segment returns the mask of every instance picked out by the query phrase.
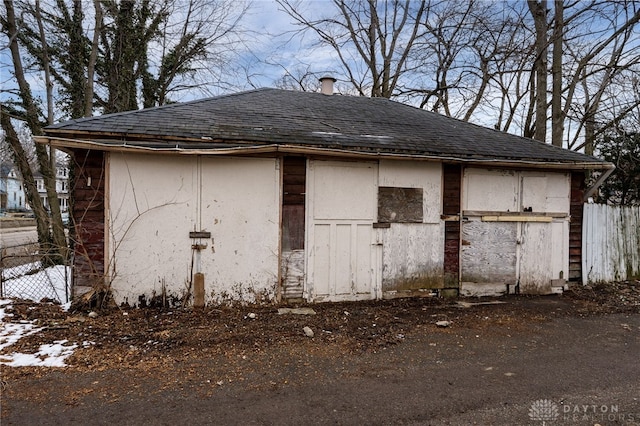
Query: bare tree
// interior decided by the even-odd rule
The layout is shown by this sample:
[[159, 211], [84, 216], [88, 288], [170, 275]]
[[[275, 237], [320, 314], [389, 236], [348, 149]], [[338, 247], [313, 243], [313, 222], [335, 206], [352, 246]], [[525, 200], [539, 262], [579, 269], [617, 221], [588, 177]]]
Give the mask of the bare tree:
[[552, 63], [552, 98], [551, 102], [552, 118], [552, 144], [556, 146], [562, 147], [563, 143], [564, 129], [564, 113], [562, 107], [562, 95], [561, 97], [563, 83], [562, 79], [564, 29], [564, 4], [563, 0], [554, 0], [554, 14], [552, 44], [553, 44]]
[[533, 134], [533, 138], [544, 142], [546, 137], [547, 117], [547, 112], [548, 108], [547, 101], [548, 47], [549, 42], [548, 33], [549, 26], [547, 20], [547, 0], [528, 0], [528, 5], [532, 15], [535, 28], [535, 51], [536, 55], [533, 64], [533, 74], [536, 78], [531, 80], [531, 104], [535, 106], [535, 122]]
[[408, 59], [413, 45], [421, 35], [421, 23], [427, 8], [427, 0], [380, 2], [373, 0], [363, 0], [353, 1], [333, 0], [333, 14], [315, 19], [304, 15], [301, 2], [286, 0], [277, 0], [280, 5], [299, 27], [301, 32], [311, 31], [317, 38], [320, 45], [330, 47], [336, 55], [345, 75], [360, 95], [390, 98], [395, 92], [401, 78], [413, 68]]
[[[615, 77], [628, 72], [637, 73], [640, 64], [639, 47], [633, 35], [640, 19], [640, 11], [638, 2], [618, 1], [603, 2], [598, 0], [582, 1], [554, 0], [553, 19], [549, 20], [547, 16], [550, 10], [546, 0], [529, 0], [528, 5], [536, 30], [535, 44], [536, 54], [534, 66], [535, 90], [531, 91], [531, 105], [536, 107], [532, 111], [534, 123], [532, 135], [538, 140], [546, 141], [548, 109], [551, 105], [551, 125], [552, 143], [557, 146], [564, 146], [563, 137], [567, 137], [567, 148], [583, 149], [593, 155], [593, 144], [599, 131], [611, 125], [601, 114], [609, 100], [604, 97], [607, 87], [621, 82]], [[553, 49], [551, 70], [552, 86], [550, 91], [546, 81], [549, 70], [547, 63], [548, 49], [551, 45]], [[621, 94], [630, 89], [617, 86]], [[570, 129], [567, 135], [565, 128]]]
[[[249, 7], [247, 3], [228, 0], [191, 0], [184, 2], [143, 0], [139, 2], [93, 1], [93, 9], [80, 0], [58, 0], [41, 8], [38, 3], [22, 2], [18, 20], [20, 41], [41, 72], [48, 66], [52, 75], [57, 114], [72, 118], [92, 115], [94, 111], [113, 112], [171, 103], [170, 95], [188, 91], [206, 91], [211, 85], [224, 85], [222, 69], [226, 69], [233, 61], [232, 55], [241, 49], [245, 32], [240, 23]], [[38, 28], [44, 28], [46, 40], [41, 37]], [[43, 57], [46, 48], [48, 61]]]
[[[241, 40], [242, 29], [239, 24], [248, 6], [231, 0], [210, 1], [192, 0], [185, 3], [145, 0], [139, 2], [110, 0], [93, 2], [93, 11], [80, 0], [57, 0], [53, 2], [3, 0], [3, 9], [0, 13], [2, 32], [10, 51], [16, 86], [2, 87], [3, 93], [12, 95], [14, 100], [3, 98], [2, 119], [4, 137], [13, 153], [28, 191], [35, 187], [34, 174], [25, 153], [21, 152], [14, 126], [15, 120], [24, 120], [32, 135], [41, 135], [43, 126], [54, 122], [56, 116], [74, 118], [91, 115], [97, 108], [108, 113], [169, 102], [169, 94], [196, 86], [187, 82], [206, 70], [213, 70], [217, 60], [220, 67], [227, 62], [225, 57]], [[30, 204], [39, 218], [39, 236], [43, 244], [53, 241], [53, 246], [64, 252], [66, 243], [56, 188], [55, 149], [48, 153], [45, 146], [36, 143], [37, 168], [44, 178], [51, 215], [51, 232], [45, 220], [47, 213], [36, 192], [30, 195]], [[44, 82], [45, 102], [35, 99], [27, 77], [29, 71], [39, 74]], [[215, 84], [218, 75], [205, 83]], [[24, 63], [29, 64], [30, 70], [25, 70]], [[94, 25], [86, 23], [90, 18]]]
[[[640, 47], [635, 36], [640, 20], [640, 4], [634, 3], [637, 10], [633, 11], [628, 2], [593, 3], [588, 8], [581, 4], [582, 8], [574, 13], [575, 18], [570, 21], [574, 26], [568, 29], [564, 47], [566, 53], [565, 68], [566, 82], [562, 95], [565, 100], [563, 115], [576, 124], [573, 135], [569, 135], [568, 147], [572, 149], [584, 149], [588, 153], [593, 153], [594, 142], [599, 133], [613, 125], [619, 119], [605, 112], [611, 110], [609, 106], [612, 102], [619, 102], [619, 97], [627, 97], [626, 108], [617, 110], [621, 113], [637, 107], [637, 99], [628, 95], [634, 91], [629, 84], [633, 79], [620, 78], [625, 75], [636, 76], [640, 73]], [[618, 88], [617, 93], [612, 97], [606, 96], [612, 85]], [[590, 26], [592, 33], [590, 37], [585, 36], [584, 26]]]
[[161, 36], [151, 41], [149, 47], [150, 52], [160, 52], [160, 59], [157, 73], [153, 77], [147, 70], [149, 84], [147, 94], [143, 96], [145, 105], [161, 105], [171, 101], [170, 97], [186, 91], [201, 90], [205, 93], [207, 87], [218, 85], [226, 86], [233, 83], [223, 81], [233, 73], [228, 71], [242, 50], [245, 35], [248, 31], [242, 27], [242, 21], [250, 7], [248, 3], [229, 0], [210, 1], [206, 0], [191, 0], [186, 4], [182, 4], [180, 10], [175, 2], [169, 2], [170, 12], [160, 31]]
[[28, 156], [21, 144], [17, 133], [11, 120], [11, 116], [5, 107], [0, 106], [0, 122], [4, 135], [4, 140], [11, 149], [12, 159], [22, 177], [26, 198], [35, 213], [36, 229], [39, 243], [46, 253], [50, 251], [52, 242], [44, 207], [43, 203], [39, 196], [35, 179], [29, 163]]
[[171, 101], [169, 95], [186, 90], [192, 90], [216, 83], [216, 71], [225, 67], [231, 52], [240, 46], [243, 33], [240, 23], [249, 5], [228, 0], [209, 1], [203, 0], [191, 0], [182, 4], [167, 0], [159, 2], [145, 0], [140, 2], [103, 2], [104, 16], [100, 24], [100, 43], [102, 55], [97, 64], [98, 85], [101, 89], [95, 99], [105, 112], [114, 112], [161, 105]]
[[[26, 189], [35, 214], [38, 218], [37, 223], [39, 240], [41, 244], [46, 245], [53, 242], [53, 250], [57, 251], [64, 255], [67, 246], [56, 189], [55, 169], [51, 165], [51, 160], [44, 146], [36, 145], [35, 150], [39, 168], [44, 180], [52, 218], [51, 229], [51, 234], [49, 233], [48, 216], [43, 204], [40, 200], [32, 173], [12, 124], [9, 111], [3, 107], [2, 116], [2, 127], [9, 145], [14, 150], [14, 158], [23, 178]], [[18, 85], [23, 111], [22, 115], [33, 135], [39, 135], [42, 131], [41, 115], [33, 97], [30, 86], [26, 78], [18, 42], [18, 29], [13, 0], [4, 0], [6, 16], [2, 21], [3, 29], [8, 38], [15, 76]]]
[[[526, 2], [490, 2], [470, 0], [428, 1], [419, 2], [333, 1], [329, 12], [304, 9], [305, 3], [288, 0], [277, 0], [281, 7], [299, 27], [299, 34], [312, 35], [317, 49], [329, 47], [335, 55], [346, 78], [360, 95], [391, 97], [458, 118], [493, 125], [498, 129], [545, 141], [550, 127], [552, 144], [592, 152], [593, 142], [603, 130], [614, 125], [620, 117], [613, 116], [608, 88], [616, 87], [618, 96], [627, 97], [626, 108], [616, 108], [617, 114], [627, 114], [634, 106], [632, 76], [640, 73], [639, 46], [634, 36], [640, 16], [640, 2], [633, 0], [530, 0]], [[286, 79], [291, 80], [291, 66], [284, 66]]]
[[499, 115], [496, 127], [500, 127], [513, 90], [510, 82], [521, 68], [523, 57], [527, 57], [528, 44], [522, 42], [527, 38], [527, 29], [522, 27], [521, 16], [517, 11], [504, 12], [504, 5], [470, 0], [455, 0], [441, 3], [431, 3], [424, 23], [425, 33], [415, 42], [412, 55], [417, 66], [411, 80], [402, 82], [402, 94], [410, 100], [418, 98], [419, 106], [467, 121], [473, 119], [475, 115], [484, 116]]

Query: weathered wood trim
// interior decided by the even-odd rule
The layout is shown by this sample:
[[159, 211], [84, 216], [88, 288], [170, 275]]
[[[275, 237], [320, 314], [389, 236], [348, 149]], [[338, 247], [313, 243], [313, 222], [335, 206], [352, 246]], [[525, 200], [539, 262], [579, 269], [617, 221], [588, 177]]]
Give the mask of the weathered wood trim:
[[[606, 162], [588, 162], [574, 163], [508, 159], [495, 160], [487, 159], [474, 159], [451, 156], [443, 156], [413, 153], [373, 152], [355, 150], [304, 146], [295, 146], [284, 144], [269, 144], [253, 141], [216, 139], [208, 140], [167, 137], [167, 141], [177, 143], [166, 148], [158, 148], [136, 145], [134, 140], [128, 142], [120, 140], [121, 134], [113, 135], [120, 143], [116, 145], [112, 142], [90, 139], [96, 136], [92, 134], [76, 135], [87, 139], [64, 138], [68, 135], [54, 136], [55, 131], [49, 130], [49, 136], [41, 136], [35, 138], [38, 143], [49, 144], [57, 148], [68, 150], [72, 148], [81, 148], [89, 150], [97, 150], [124, 152], [143, 152], [161, 154], [206, 155], [253, 155], [262, 153], [309, 156], [314, 155], [321, 155], [329, 157], [339, 157], [340, 161], [351, 159], [359, 159], [371, 161], [382, 159], [398, 160], [443, 162], [460, 167], [465, 163], [476, 167], [545, 169], [566, 171], [571, 170], [606, 170], [614, 168], [613, 164]], [[188, 142], [213, 145], [206, 148], [191, 148], [187, 146], [181, 146], [180, 142]], [[159, 139], [151, 138], [146, 140], [151, 143]]]
[[380, 229], [385, 228], [387, 229], [391, 227], [391, 224], [387, 222], [376, 222], [372, 224], [372, 227], [375, 229]]
[[459, 288], [460, 265], [461, 211], [462, 167], [458, 164], [443, 164], [443, 206], [441, 218], [444, 220], [445, 229], [444, 254], [444, 287], [451, 288]]
[[481, 216], [481, 220], [484, 222], [544, 222], [549, 223], [553, 221], [553, 217], [545, 216], [527, 216], [511, 215], [507, 216], [494, 215], [490, 216]]
[[493, 211], [473, 211], [465, 210], [463, 212], [463, 216], [472, 216], [481, 217], [485, 216], [510, 217], [516, 217], [531, 218], [538, 217], [561, 218], [565, 218], [569, 217], [569, 214], [562, 212], [515, 212]]
[[305, 231], [305, 209], [306, 187], [306, 157], [283, 157], [281, 170], [282, 178], [282, 215], [281, 230], [282, 234], [281, 238], [283, 250], [293, 250], [304, 249]]
[[603, 204], [584, 203], [582, 266], [584, 272], [583, 279], [584, 284], [640, 279], [640, 206], [615, 206]]
[[583, 172], [573, 172], [571, 175], [570, 215], [571, 219], [569, 226], [569, 282], [582, 282], [582, 247], [583, 241], [582, 237], [583, 215], [583, 200], [585, 188], [585, 176]]
[[113, 215], [111, 201], [110, 168], [110, 162], [113, 154], [109, 152], [103, 152], [103, 174], [104, 178], [103, 199], [104, 200], [103, 207], [103, 231], [104, 235], [103, 240], [103, 272], [102, 285], [113, 282], [115, 272], [115, 265], [116, 259], [111, 257], [115, 257], [115, 249], [111, 249], [111, 245], [116, 243], [112, 239], [113, 231], [111, 228]]
[[105, 224], [106, 226], [105, 196], [107, 188], [106, 183], [106, 164], [105, 153], [101, 151], [83, 150], [74, 150], [72, 158], [75, 172], [71, 190], [74, 201], [72, 208], [71, 215], [75, 228], [73, 275], [74, 292], [80, 293], [92, 288], [100, 288], [104, 286], [104, 281], [106, 262], [105, 250], [107, 242]]
[[280, 208], [279, 281], [277, 296], [278, 303], [283, 300], [292, 301], [301, 301], [303, 297], [305, 276], [305, 258], [306, 218], [307, 158], [303, 157], [294, 157], [286, 156], [280, 158], [280, 180], [281, 184], [280, 193]]

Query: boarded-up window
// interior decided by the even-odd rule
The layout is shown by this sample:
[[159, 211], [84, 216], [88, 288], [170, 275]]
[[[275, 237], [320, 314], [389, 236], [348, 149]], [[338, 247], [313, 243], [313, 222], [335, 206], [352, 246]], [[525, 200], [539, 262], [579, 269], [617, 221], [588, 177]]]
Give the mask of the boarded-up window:
[[423, 223], [423, 188], [417, 188], [380, 187], [379, 186], [378, 197], [378, 222], [391, 223]]

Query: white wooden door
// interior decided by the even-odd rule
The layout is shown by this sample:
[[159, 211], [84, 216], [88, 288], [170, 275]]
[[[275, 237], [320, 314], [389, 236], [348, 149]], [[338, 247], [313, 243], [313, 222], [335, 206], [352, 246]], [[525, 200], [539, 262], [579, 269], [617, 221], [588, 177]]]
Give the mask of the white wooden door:
[[550, 223], [522, 223], [519, 240], [520, 244], [519, 269], [519, 282], [520, 292], [524, 294], [548, 294], [552, 292], [552, 279], [568, 278], [564, 271], [568, 271], [568, 240], [569, 224], [567, 220], [558, 219]]
[[369, 299], [374, 297], [376, 279], [375, 236], [372, 226], [377, 213], [377, 163], [310, 161], [309, 166], [307, 192], [308, 206], [307, 275], [306, 292], [309, 299], [315, 301], [329, 301]]

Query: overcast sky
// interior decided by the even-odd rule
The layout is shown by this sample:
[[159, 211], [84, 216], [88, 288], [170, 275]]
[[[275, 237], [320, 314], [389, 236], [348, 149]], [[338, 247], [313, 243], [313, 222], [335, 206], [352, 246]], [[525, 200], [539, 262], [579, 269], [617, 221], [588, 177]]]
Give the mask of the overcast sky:
[[[333, 52], [327, 48], [310, 50], [304, 49], [303, 45], [307, 40], [293, 33], [296, 28], [292, 22], [292, 18], [282, 11], [274, 0], [252, 0], [250, 8], [241, 23], [243, 29], [248, 30], [244, 35], [244, 49], [238, 49], [239, 56], [234, 57], [240, 67], [231, 72], [226, 67], [219, 78], [226, 80], [221, 84], [214, 83], [203, 88], [170, 95], [173, 101], [184, 101], [205, 96], [216, 95], [259, 87], [274, 87], [287, 70], [293, 72], [300, 69], [302, 63], [310, 65], [308, 70], [319, 75], [327, 73], [335, 74], [337, 69]], [[12, 64], [7, 44], [0, 45], [0, 90], [16, 86], [12, 73]], [[31, 73], [27, 75], [35, 96], [44, 96], [44, 87], [41, 73]], [[308, 11], [322, 11], [329, 7], [328, 0], [305, 0], [303, 8]], [[91, 25], [93, 9], [87, 4], [85, 25]], [[178, 6], [181, 0], [176, 0]], [[6, 92], [1, 97], [6, 98]]]
[[[254, 32], [249, 37], [254, 41], [250, 46], [256, 57], [264, 62], [257, 66], [260, 75], [252, 79], [251, 83], [261, 86], [273, 86], [277, 80], [281, 78], [287, 70], [294, 72], [302, 66], [310, 65], [309, 71], [322, 75], [326, 73], [336, 74], [338, 68], [335, 61], [334, 52], [327, 48], [315, 48], [311, 50], [304, 47], [309, 40], [296, 32], [297, 27], [293, 23], [293, 19], [283, 11], [274, 0], [253, 0], [252, 6], [246, 18], [246, 26]], [[317, 15], [331, 6], [328, 0], [306, 0], [302, 11], [313, 13]]]

